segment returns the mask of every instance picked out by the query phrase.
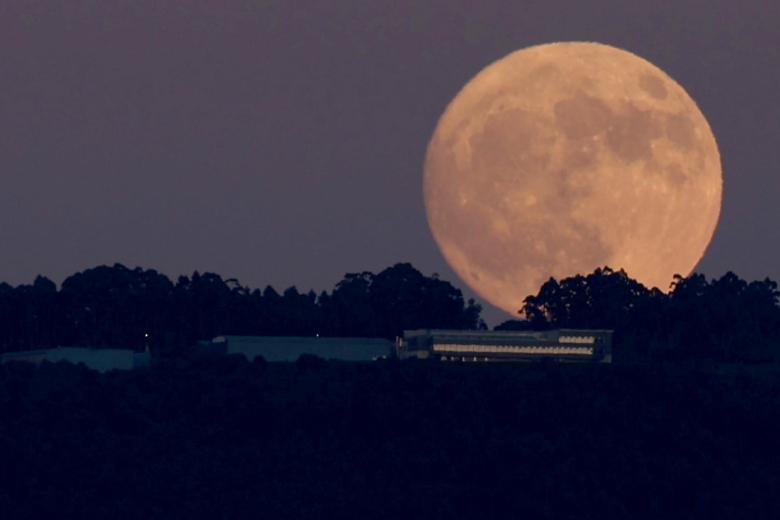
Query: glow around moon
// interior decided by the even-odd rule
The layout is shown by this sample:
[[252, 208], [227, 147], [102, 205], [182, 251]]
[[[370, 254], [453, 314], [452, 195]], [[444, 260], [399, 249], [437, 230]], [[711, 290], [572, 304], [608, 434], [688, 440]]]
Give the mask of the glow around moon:
[[601, 266], [620, 268], [645, 285], [667, 290], [675, 274], [688, 275], [702, 257], [717, 224], [721, 205], [722, 179], [719, 153], [710, 127], [693, 100], [673, 79], [649, 62], [627, 51], [596, 43], [556, 43], [527, 48], [511, 54], [485, 68], [462, 89], [443, 113], [428, 147], [424, 178], [424, 193], [428, 220], [434, 237], [448, 263], [469, 286], [490, 303], [515, 316], [527, 295], [535, 294], [547, 278], [589, 273]]

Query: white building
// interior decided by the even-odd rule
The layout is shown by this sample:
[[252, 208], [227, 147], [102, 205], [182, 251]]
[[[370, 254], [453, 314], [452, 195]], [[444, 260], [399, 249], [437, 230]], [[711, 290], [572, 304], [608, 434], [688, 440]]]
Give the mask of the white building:
[[527, 361], [543, 359], [553, 359], [559, 361], [612, 362], [612, 330], [563, 329], [543, 331], [493, 331], [416, 329], [404, 332], [404, 336], [396, 340], [396, 354], [401, 359], [415, 358], [426, 359], [438, 359], [442, 361], [468, 361], [479, 362], [502, 361]]

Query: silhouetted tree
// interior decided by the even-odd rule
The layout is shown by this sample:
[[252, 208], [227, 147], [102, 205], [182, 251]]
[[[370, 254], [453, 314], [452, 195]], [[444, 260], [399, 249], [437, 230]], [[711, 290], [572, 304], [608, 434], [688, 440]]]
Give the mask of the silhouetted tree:
[[156, 338], [166, 325], [168, 315], [168, 305], [173, 287], [169, 279], [155, 271], [138, 268], [131, 270], [117, 263], [114, 267], [101, 266], [73, 275], [65, 280], [59, 293], [59, 312], [64, 319], [63, 328], [58, 339], [61, 345], [113, 346], [142, 346], [146, 332]]
[[394, 336], [406, 328], [427, 327], [469, 328], [480, 325], [480, 308], [472, 301], [465, 303], [459, 290], [435, 277], [425, 277], [409, 264], [398, 264], [376, 275], [368, 272], [346, 275], [331, 293], [300, 292], [292, 286], [280, 294], [269, 285], [262, 291], [242, 286], [236, 279], [223, 280], [218, 274], [194, 272], [190, 277], [180, 275], [175, 284], [154, 270], [130, 269], [120, 264], [89, 269], [66, 278], [59, 291], [50, 280], [39, 276], [32, 285], [12, 286], [0, 283], [0, 350], [5, 351], [60, 345], [129, 347], [139, 349], [148, 344], [157, 354], [174, 355], [197, 342], [222, 334], [247, 335], [295, 335]]
[[616, 357], [620, 359], [714, 359], [726, 361], [772, 359], [780, 348], [780, 313], [777, 284], [770, 280], [746, 283], [731, 272], [709, 283], [702, 274], [694, 274], [687, 278], [675, 276], [669, 295], [657, 289], [649, 290], [620, 271], [603, 268], [585, 276], [578, 275], [558, 281], [552, 278], [543, 285], [538, 294], [527, 298], [521, 311], [531, 328], [551, 327], [606, 328], [615, 330]]

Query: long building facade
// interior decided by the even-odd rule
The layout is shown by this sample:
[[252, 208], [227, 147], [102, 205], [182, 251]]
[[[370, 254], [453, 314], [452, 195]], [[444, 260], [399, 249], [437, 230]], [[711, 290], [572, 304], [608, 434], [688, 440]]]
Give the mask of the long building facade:
[[612, 359], [612, 330], [561, 329], [542, 331], [489, 331], [421, 329], [405, 331], [403, 337], [396, 340], [396, 356], [401, 359], [413, 358], [468, 362], [530, 361], [548, 359], [565, 362], [593, 362], [610, 363]]

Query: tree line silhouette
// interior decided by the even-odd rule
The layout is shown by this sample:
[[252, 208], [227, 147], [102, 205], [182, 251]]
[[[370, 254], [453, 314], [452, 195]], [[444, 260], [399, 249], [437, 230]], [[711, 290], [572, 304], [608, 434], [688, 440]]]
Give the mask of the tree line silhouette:
[[[210, 272], [179, 277], [175, 283], [156, 270], [126, 267], [120, 264], [95, 267], [68, 277], [58, 289], [52, 281], [39, 275], [31, 285], [0, 284], [0, 352], [63, 345], [103, 347], [143, 348], [146, 342], [156, 354], [176, 354], [202, 340], [223, 334], [247, 335], [354, 336], [395, 338], [407, 329], [424, 328], [472, 329], [485, 328], [479, 304], [465, 300], [460, 290], [436, 275], [425, 276], [408, 263], [398, 263], [376, 274], [369, 272], [347, 273], [331, 292], [300, 292], [293, 286], [279, 293], [273, 288], [252, 289]], [[666, 360], [707, 359], [730, 362], [776, 360], [780, 354], [780, 313], [778, 284], [771, 280], [747, 282], [730, 272], [710, 282], [701, 274], [675, 278], [669, 292], [646, 288], [623, 272], [605, 267], [588, 274], [546, 281], [537, 294], [527, 297], [519, 311], [521, 319], [504, 322], [496, 329], [605, 328], [614, 330], [614, 353], [616, 361], [640, 362]]]
[[642, 361], [704, 359], [730, 362], [737, 361], [771, 361], [780, 357], [780, 309], [777, 283], [769, 279], [747, 282], [731, 272], [709, 282], [701, 273], [686, 277], [676, 276], [667, 294], [656, 288], [649, 289], [631, 278], [623, 271], [601, 268], [586, 276], [579, 275], [559, 280], [552, 278], [543, 285], [537, 294], [526, 298], [520, 312], [526, 320], [504, 322], [498, 329], [590, 328], [614, 329], [615, 359], [626, 361]]
[[472, 300], [465, 301], [461, 291], [437, 276], [424, 276], [408, 263], [399, 263], [376, 274], [366, 272], [346, 274], [331, 292], [300, 292], [293, 286], [280, 293], [270, 286], [263, 290], [247, 288], [234, 279], [223, 280], [218, 274], [195, 272], [191, 277], [181, 276], [174, 282], [156, 270], [138, 268], [130, 269], [120, 264], [92, 268], [68, 277], [59, 288], [49, 279], [38, 275], [32, 285], [11, 286], [5, 283], [0, 284], [0, 352], [63, 345], [106, 347], [143, 348], [146, 342], [156, 352], [169, 353], [221, 334], [247, 335], [356, 336], [395, 338], [405, 329], [426, 327], [459, 329], [485, 327], [480, 317], [481, 307]]

